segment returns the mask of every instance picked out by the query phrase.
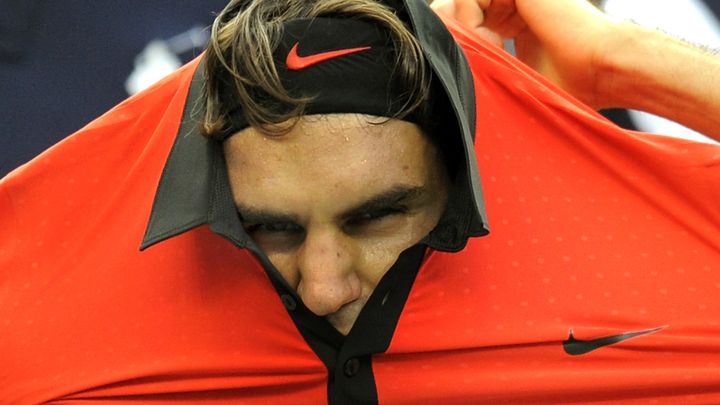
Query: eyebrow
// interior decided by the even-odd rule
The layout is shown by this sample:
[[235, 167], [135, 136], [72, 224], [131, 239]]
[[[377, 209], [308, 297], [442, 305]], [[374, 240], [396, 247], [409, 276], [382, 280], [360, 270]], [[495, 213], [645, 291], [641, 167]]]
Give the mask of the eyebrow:
[[370, 198], [370, 199], [342, 213], [339, 217], [346, 219], [358, 216], [380, 210], [400, 204], [406, 204], [425, 194], [426, 186], [409, 186], [399, 185]]
[[283, 223], [299, 223], [299, 218], [295, 215], [253, 208], [237, 204], [237, 210], [243, 222], [246, 222], [262, 224]]
[[[406, 204], [411, 202], [426, 193], [426, 186], [414, 186], [398, 185], [375, 196], [341, 213], [339, 217], [344, 220], [390, 207], [400, 204]], [[237, 210], [243, 222], [256, 223], [292, 223], [299, 224], [301, 221], [297, 215], [249, 207], [241, 204], [237, 204]]]

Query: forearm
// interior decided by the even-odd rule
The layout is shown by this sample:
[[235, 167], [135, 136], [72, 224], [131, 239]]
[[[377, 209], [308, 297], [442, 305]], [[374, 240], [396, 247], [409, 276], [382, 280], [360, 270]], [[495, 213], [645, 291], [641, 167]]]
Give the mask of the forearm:
[[599, 91], [607, 107], [622, 107], [642, 110], [671, 119], [720, 141], [720, 59], [706, 51], [660, 32], [641, 27], [631, 23], [618, 23], [618, 29], [621, 33], [599, 68]]

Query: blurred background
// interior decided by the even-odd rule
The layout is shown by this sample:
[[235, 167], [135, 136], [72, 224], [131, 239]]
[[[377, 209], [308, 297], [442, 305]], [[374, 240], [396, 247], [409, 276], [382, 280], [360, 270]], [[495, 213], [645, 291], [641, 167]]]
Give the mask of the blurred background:
[[[228, 0], [181, 1], [161, 0], [102, 0], [86, 1], [0, 0], [0, 177], [86, 124], [119, 102], [153, 83], [200, 53], [207, 39], [207, 26], [211, 24], [214, 14], [221, 10]], [[720, 49], [720, 0], [597, 0], [608, 13], [646, 25], [655, 27], [711, 49]], [[622, 126], [709, 142], [707, 138], [674, 124], [632, 111], [612, 110], [603, 112]]]
[[180, 1], [176, 0], [0, 0], [0, 177], [80, 128], [116, 104], [195, 57], [201, 52], [207, 38], [206, 28], [229, 0]]

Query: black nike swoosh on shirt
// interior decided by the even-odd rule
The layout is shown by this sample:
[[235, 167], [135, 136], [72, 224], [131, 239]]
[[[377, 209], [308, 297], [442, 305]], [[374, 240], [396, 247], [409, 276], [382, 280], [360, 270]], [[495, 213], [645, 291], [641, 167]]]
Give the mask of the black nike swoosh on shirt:
[[563, 348], [566, 353], [570, 355], [582, 355], [603, 347], [614, 344], [636, 337], [653, 333], [658, 331], [667, 327], [669, 325], [665, 325], [656, 328], [639, 331], [631, 332], [608, 336], [590, 340], [579, 340], [574, 337], [572, 328], [571, 330], [570, 328], [568, 340], [563, 341]]

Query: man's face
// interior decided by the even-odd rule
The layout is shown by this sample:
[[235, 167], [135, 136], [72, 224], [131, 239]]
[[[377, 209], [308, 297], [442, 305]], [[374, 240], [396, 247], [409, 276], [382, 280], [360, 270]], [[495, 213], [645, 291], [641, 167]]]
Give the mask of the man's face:
[[287, 135], [270, 137], [252, 128], [245, 129], [227, 140], [224, 147], [234, 199], [246, 230], [290, 285], [295, 288], [306, 306], [317, 315], [324, 316], [343, 334], [348, 333], [365, 303], [382, 277], [404, 250], [417, 243], [435, 227], [446, 206], [448, 189], [447, 172], [436, 149], [414, 124], [397, 120], [375, 125], [380, 119], [353, 114], [305, 116]]

